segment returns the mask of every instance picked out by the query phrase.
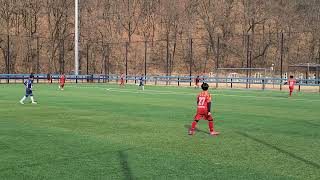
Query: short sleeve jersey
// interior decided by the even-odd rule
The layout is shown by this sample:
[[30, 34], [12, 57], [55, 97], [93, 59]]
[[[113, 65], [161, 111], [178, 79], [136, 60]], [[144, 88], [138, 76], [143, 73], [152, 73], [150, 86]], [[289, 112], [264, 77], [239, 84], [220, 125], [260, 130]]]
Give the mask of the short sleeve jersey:
[[211, 95], [206, 91], [202, 91], [197, 97], [197, 113], [207, 113], [208, 111], [208, 103], [211, 102]]
[[140, 84], [144, 84], [144, 77], [143, 76], [139, 78], [140, 82]]
[[196, 85], [197, 84], [200, 82], [200, 78], [196, 78], [195, 81]]
[[296, 82], [296, 80], [295, 79], [291, 79], [288, 81], [289, 87], [289, 88], [293, 88]]
[[60, 83], [65, 83], [65, 76], [63, 74], [60, 78]]
[[24, 84], [27, 90], [31, 90], [32, 88], [32, 80], [28, 80], [24, 82]]

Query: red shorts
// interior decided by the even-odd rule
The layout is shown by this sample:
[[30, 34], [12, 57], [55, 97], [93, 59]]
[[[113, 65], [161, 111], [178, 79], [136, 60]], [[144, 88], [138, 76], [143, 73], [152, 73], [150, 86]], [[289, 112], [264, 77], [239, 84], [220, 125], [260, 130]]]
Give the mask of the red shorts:
[[194, 120], [202, 120], [200, 119], [209, 120], [213, 120], [213, 119], [212, 115], [208, 115], [208, 113], [204, 114], [197, 113], [194, 118]]
[[120, 84], [124, 84], [124, 80], [122, 78], [120, 81]]
[[294, 88], [295, 87], [289, 87], [290, 92], [293, 92]]

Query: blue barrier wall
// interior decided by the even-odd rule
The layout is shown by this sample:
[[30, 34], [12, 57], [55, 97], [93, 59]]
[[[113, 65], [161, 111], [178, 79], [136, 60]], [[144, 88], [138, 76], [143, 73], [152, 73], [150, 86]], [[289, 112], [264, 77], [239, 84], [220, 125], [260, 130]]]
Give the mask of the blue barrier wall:
[[[201, 82], [205, 82], [215, 84], [219, 87], [219, 84], [225, 84], [229, 87], [232, 88], [238, 84], [245, 84], [247, 89], [252, 85], [261, 85], [261, 89], [265, 89], [266, 85], [280, 86], [280, 90], [282, 88], [281, 86], [285, 85], [288, 79], [274, 78], [242, 78], [216, 77], [200, 76]], [[148, 76], [144, 79], [146, 79], [146, 84], [151, 84], [158, 85], [156, 84], [169, 85], [175, 85], [179, 86], [181, 85], [188, 86], [192, 86], [196, 77], [197, 76]], [[88, 83], [92, 82], [96, 83], [117, 82], [121, 79], [119, 75], [77, 75], [79, 76], [71, 75], [66, 75], [67, 82], [78, 83]], [[21, 83], [28, 79], [29, 74], [0, 74], [0, 84], [9, 83]], [[300, 86], [318, 86], [320, 90], [320, 79], [297, 79], [297, 84], [300, 89]], [[40, 83], [47, 82], [48, 84], [47, 74], [34, 74], [35, 83]], [[138, 83], [140, 76], [127, 76], [125, 80], [129, 83]], [[60, 75], [56, 75], [52, 74], [49, 83], [58, 82]]]

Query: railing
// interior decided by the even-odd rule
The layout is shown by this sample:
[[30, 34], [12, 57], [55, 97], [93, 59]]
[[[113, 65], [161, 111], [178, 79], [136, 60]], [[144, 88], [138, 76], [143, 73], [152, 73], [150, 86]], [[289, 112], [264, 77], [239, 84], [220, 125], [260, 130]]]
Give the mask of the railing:
[[[286, 83], [288, 79], [274, 78], [269, 77], [261, 78], [242, 78], [220, 77], [216, 77], [200, 76], [200, 83], [205, 82], [215, 85], [217, 87], [240, 88], [252, 88], [259, 89], [274, 88], [278, 88], [281, 90]], [[144, 78], [146, 79], [146, 84], [161, 85], [189, 86], [193, 86], [196, 76], [148, 76]], [[120, 79], [120, 75], [70, 75], [66, 75], [67, 82], [76, 83], [101, 83], [114, 82], [118, 83]], [[29, 74], [0, 74], [0, 83], [21, 83], [28, 79]], [[297, 79], [297, 85], [299, 90], [304, 86], [315, 87], [319, 87], [320, 92], [320, 79]], [[47, 74], [35, 74], [34, 77], [36, 83], [45, 83], [43, 82], [51, 83], [58, 82], [60, 75], [52, 75], [48, 82]], [[126, 83], [138, 83], [140, 76], [126, 76]]]

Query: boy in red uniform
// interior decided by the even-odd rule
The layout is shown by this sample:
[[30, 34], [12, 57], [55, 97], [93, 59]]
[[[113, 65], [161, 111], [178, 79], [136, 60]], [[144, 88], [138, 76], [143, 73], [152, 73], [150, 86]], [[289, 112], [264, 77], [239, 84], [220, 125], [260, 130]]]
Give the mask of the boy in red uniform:
[[120, 87], [124, 87], [124, 79], [125, 77], [123, 73], [122, 73], [120, 77]]
[[63, 72], [60, 77], [60, 84], [59, 89], [63, 91], [64, 89], [65, 80], [65, 76]]
[[296, 81], [291, 74], [289, 81], [288, 79], [289, 90], [289, 94], [290, 98], [292, 95], [293, 89], [294, 91], [294, 86], [296, 82]]
[[202, 90], [197, 97], [197, 113], [194, 118], [194, 120], [191, 125], [191, 127], [189, 130], [189, 135], [194, 135], [195, 128], [200, 119], [208, 120], [208, 124], [210, 132], [210, 135], [216, 136], [214, 135], [219, 135], [219, 132], [214, 131], [213, 117], [212, 116], [210, 110], [211, 112], [211, 96], [208, 92], [209, 85], [207, 83], [203, 83], [201, 86]]
[[49, 74], [47, 74], [47, 79], [48, 83], [51, 83], [51, 75]]

